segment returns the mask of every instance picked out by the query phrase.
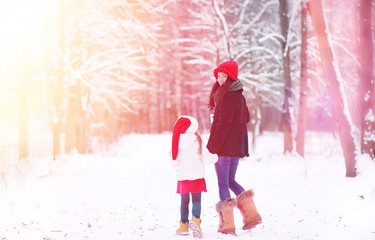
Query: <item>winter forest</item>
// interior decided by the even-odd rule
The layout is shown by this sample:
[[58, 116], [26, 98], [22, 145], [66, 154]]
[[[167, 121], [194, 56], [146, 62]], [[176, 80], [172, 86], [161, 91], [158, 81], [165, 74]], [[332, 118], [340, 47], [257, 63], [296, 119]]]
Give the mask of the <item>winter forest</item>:
[[[329, 131], [338, 136], [344, 152], [348, 176], [355, 176], [355, 158], [362, 152], [374, 157], [374, 135], [373, 30], [374, 20], [372, 16], [374, 2], [370, 0], [336, 1], [327, 0], [313, 1], [264, 0], [260, 1], [166, 1], [84, 1], [47, 1], [1, 1], [1, 8], [1, 100], [0, 127], [4, 137], [1, 143], [2, 161], [13, 161], [31, 156], [54, 156], [76, 149], [80, 153], [88, 153], [99, 147], [107, 147], [121, 136], [130, 133], [160, 133], [170, 130], [179, 115], [194, 115], [201, 124], [201, 132], [209, 129], [208, 93], [215, 80], [211, 72], [220, 62], [231, 59], [239, 63], [239, 78], [244, 82], [247, 102], [253, 118], [248, 130], [253, 133], [252, 142], [264, 131], [282, 131], [284, 135], [284, 152], [296, 151], [303, 156], [305, 131]], [[34, 152], [34, 146], [45, 145], [43, 152]]]
[[[108, 151], [125, 136], [169, 135], [178, 116], [187, 115], [196, 117], [202, 134], [208, 134], [210, 129], [210, 111], [207, 106], [209, 94], [215, 81], [213, 69], [223, 61], [235, 60], [239, 67], [239, 77], [244, 85], [244, 93], [251, 116], [248, 126], [250, 149], [256, 149], [262, 136], [280, 136], [282, 144], [277, 145], [280, 155], [296, 154], [302, 158], [316, 149], [309, 139], [310, 133], [324, 133], [336, 139], [345, 171], [342, 177], [355, 178], [357, 174], [357, 163], [365, 156], [375, 159], [375, 86], [374, 82], [375, 0], [189, 0], [33, 0], [0, 0], [0, 133], [0, 184], [6, 187], [12, 182], [12, 172], [23, 172], [38, 159], [54, 162], [72, 152], [85, 155]], [[375, 228], [371, 236], [375, 238]]]

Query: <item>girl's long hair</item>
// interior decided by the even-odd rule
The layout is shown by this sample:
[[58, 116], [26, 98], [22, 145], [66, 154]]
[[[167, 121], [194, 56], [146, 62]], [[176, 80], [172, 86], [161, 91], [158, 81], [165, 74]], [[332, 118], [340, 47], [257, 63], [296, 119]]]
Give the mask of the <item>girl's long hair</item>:
[[208, 106], [209, 110], [213, 110], [215, 108], [215, 102], [214, 95], [217, 90], [218, 92], [218, 97], [217, 102], [216, 104], [220, 104], [222, 102], [225, 95], [229, 90], [231, 83], [235, 82], [228, 76], [228, 77], [225, 83], [224, 83], [221, 87], [217, 81], [216, 81], [211, 90], [209, 97], [209, 101]]
[[197, 138], [199, 145], [198, 153], [201, 155], [202, 155], [202, 139], [198, 131], [196, 131], [195, 134]]

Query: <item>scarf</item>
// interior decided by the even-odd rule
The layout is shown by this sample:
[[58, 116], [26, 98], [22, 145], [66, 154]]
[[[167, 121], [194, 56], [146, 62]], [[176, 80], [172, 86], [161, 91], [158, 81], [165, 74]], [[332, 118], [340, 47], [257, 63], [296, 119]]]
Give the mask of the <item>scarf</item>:
[[241, 89], [243, 89], [243, 83], [239, 80], [237, 80], [232, 83], [231, 84], [229, 88], [229, 91], [237, 91]]
[[[235, 80], [237, 81], [232, 82], [228, 90], [229, 91], [237, 91], [243, 89], [243, 83], [239, 80]], [[218, 93], [220, 88], [218, 88], [213, 95], [215, 103], [215, 105], [217, 104], [219, 99], [218, 98]]]

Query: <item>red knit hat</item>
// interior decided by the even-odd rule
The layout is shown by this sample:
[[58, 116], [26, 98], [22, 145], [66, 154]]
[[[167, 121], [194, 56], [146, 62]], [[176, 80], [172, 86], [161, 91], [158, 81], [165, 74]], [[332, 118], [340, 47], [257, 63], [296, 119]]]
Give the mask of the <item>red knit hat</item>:
[[237, 80], [238, 74], [238, 66], [237, 62], [233, 61], [227, 61], [222, 63], [221, 63], [213, 72], [216, 79], [217, 79], [219, 71], [220, 72], [224, 73], [228, 76], [234, 81]]
[[192, 117], [188, 116], [183, 116], [179, 117], [174, 126], [172, 140], [172, 160], [176, 160], [178, 154], [178, 150], [180, 134], [191, 133], [195, 133], [198, 129], [198, 123], [196, 119]]

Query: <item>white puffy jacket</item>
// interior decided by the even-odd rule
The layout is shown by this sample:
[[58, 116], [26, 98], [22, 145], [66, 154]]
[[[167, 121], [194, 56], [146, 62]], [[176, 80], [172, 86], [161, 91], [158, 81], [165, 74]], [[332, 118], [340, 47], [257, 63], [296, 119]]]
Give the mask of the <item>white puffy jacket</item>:
[[214, 163], [216, 159], [214, 160], [215, 156], [207, 157], [205, 156], [210, 155], [207, 150], [204, 143], [202, 141], [202, 152], [205, 157], [202, 159], [198, 152], [199, 148], [199, 143], [195, 134], [193, 133], [186, 133], [180, 135], [178, 153], [176, 161], [178, 162], [176, 169], [176, 177], [178, 181], [187, 180], [193, 180], [197, 179], [204, 178], [205, 174], [205, 170], [204, 163]]

